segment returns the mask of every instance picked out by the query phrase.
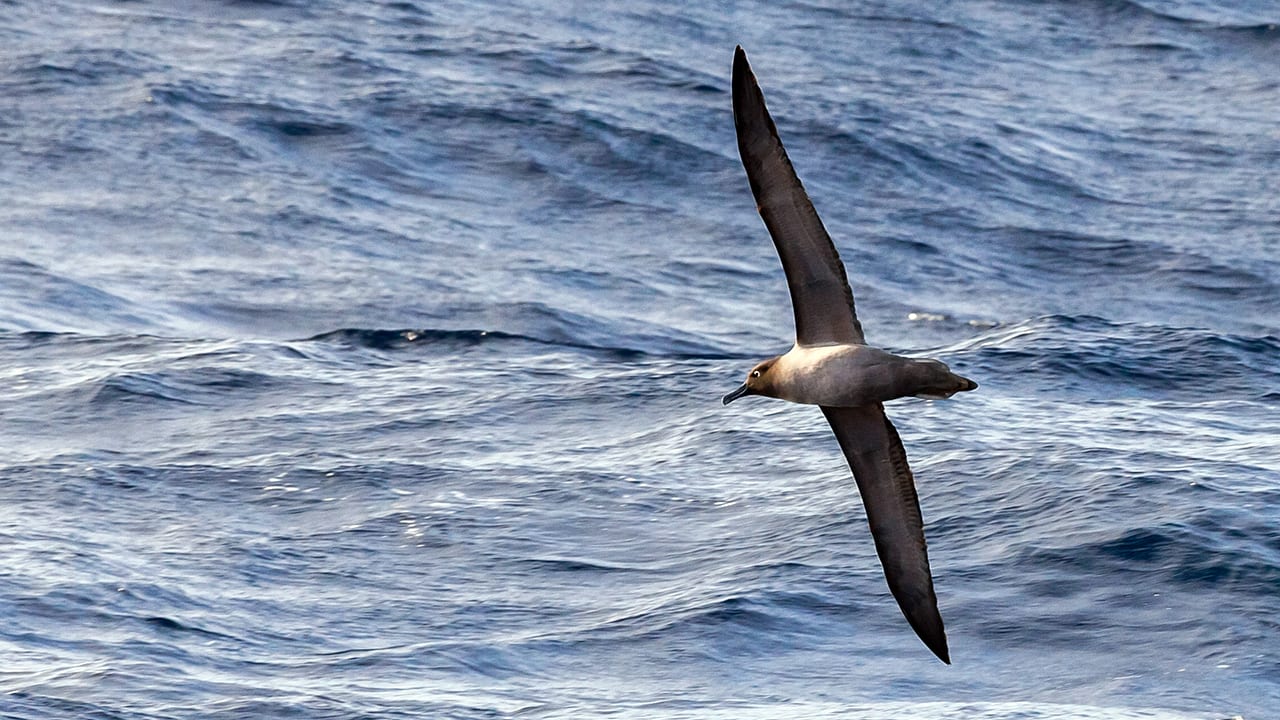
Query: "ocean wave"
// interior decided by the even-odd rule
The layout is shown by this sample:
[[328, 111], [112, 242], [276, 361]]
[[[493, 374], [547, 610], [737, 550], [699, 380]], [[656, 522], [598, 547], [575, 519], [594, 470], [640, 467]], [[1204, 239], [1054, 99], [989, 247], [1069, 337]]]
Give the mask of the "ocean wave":
[[1049, 568], [1076, 574], [1106, 574], [1115, 578], [1144, 576], [1143, 585], [1154, 586], [1161, 583], [1191, 590], [1214, 591], [1265, 598], [1271, 595], [1280, 579], [1280, 534], [1275, 529], [1249, 520], [1244, 514], [1221, 508], [1204, 511], [1199, 518], [1183, 522], [1108, 531], [1104, 537], [1068, 546], [1055, 546], [1023, 549], [1017, 561], [1018, 565], [1044, 573]]
[[1217, 3], [1189, 2], [1185, 0], [1106, 0], [1106, 4], [1139, 16], [1190, 25], [1194, 28], [1202, 27], [1256, 33], [1271, 33], [1273, 37], [1280, 39], [1280, 12], [1273, 3], [1259, 2], [1254, 0], [1232, 3]]
[[1232, 397], [1259, 400], [1280, 377], [1280, 337], [1268, 335], [1254, 337], [1215, 333], [1210, 330], [1112, 322], [1099, 317], [1053, 315], [997, 328], [946, 349], [948, 353], [970, 356], [973, 361], [1024, 384], [1039, 382], [1044, 389], [1065, 388], [1074, 391], [1120, 393], [1124, 395], [1144, 395], [1159, 399], [1214, 398]]
[[[622, 360], [650, 356], [680, 359], [715, 359], [741, 356], [671, 328], [620, 318], [597, 318], [538, 303], [496, 304], [474, 310], [475, 318], [492, 329], [448, 328], [404, 329], [347, 328], [326, 332], [307, 338], [303, 342], [340, 342], [351, 346], [382, 350], [404, 349], [416, 344], [428, 347], [458, 348], [467, 346], [527, 343], [593, 352]], [[463, 316], [470, 314], [462, 307], [455, 314]]]
[[17, 258], [0, 258], [0, 304], [4, 308], [0, 318], [0, 331], [37, 331], [53, 328], [91, 331], [114, 327], [133, 326], [141, 329], [153, 327], [145, 311], [120, 295], [101, 288], [92, 283], [64, 275], [42, 265]]
[[[532, 344], [578, 350], [584, 350], [621, 359], [639, 358], [653, 354], [673, 356], [666, 352], [654, 352], [633, 347], [598, 345], [500, 331], [478, 330], [413, 329], [391, 330], [345, 328], [309, 337], [299, 342], [335, 343], [353, 347], [381, 350], [403, 350], [418, 345], [430, 348], [434, 351], [454, 351], [466, 347], [483, 345], [498, 346], [505, 344]], [[697, 354], [690, 356], [678, 354], [674, 357], [704, 357]]]
[[279, 375], [248, 370], [211, 366], [152, 372], [119, 372], [91, 382], [90, 405], [116, 405], [123, 403], [159, 401], [193, 405], [216, 405], [229, 396], [241, 391], [264, 392], [272, 389], [280, 383]]
[[9, 69], [0, 84], [7, 92], [38, 95], [66, 91], [68, 85], [91, 85], [105, 82], [118, 83], [123, 79], [142, 77], [147, 68], [157, 63], [153, 57], [134, 51], [117, 48], [76, 47], [61, 49], [55, 53], [22, 54], [5, 58]]
[[[811, 720], [895, 720], [905, 718], [913, 720], [1241, 720], [1224, 714], [1210, 715], [1155, 708], [1131, 707], [1114, 707], [1076, 703], [982, 700], [961, 702], [949, 701], [871, 701], [837, 702], [786, 698], [783, 702], [762, 703], [745, 700], [730, 702], [702, 703], [685, 700], [649, 703], [639, 706], [621, 702], [609, 708], [608, 715], [623, 720], [645, 720], [657, 716], [673, 720], [790, 720], [801, 717]], [[570, 713], [551, 713], [548, 718], [554, 720], [575, 717]]]
[[1122, 23], [1191, 32], [1239, 31], [1244, 32], [1275, 30], [1280, 17], [1274, 4], [1263, 0], [1244, 0], [1232, 3], [1206, 2], [1202, 0], [1087, 0], [1083, 2], [1061, 2], [1049, 3], [1070, 11], [1072, 16], [1093, 22], [1100, 20], [1114, 25]]

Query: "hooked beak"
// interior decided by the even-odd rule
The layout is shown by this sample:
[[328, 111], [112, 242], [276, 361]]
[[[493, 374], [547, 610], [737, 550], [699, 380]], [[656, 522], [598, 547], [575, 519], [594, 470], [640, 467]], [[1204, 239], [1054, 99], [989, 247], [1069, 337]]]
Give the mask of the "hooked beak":
[[723, 404], [727, 405], [731, 402], [749, 393], [748, 385], [744, 382], [743, 384], [723, 397]]

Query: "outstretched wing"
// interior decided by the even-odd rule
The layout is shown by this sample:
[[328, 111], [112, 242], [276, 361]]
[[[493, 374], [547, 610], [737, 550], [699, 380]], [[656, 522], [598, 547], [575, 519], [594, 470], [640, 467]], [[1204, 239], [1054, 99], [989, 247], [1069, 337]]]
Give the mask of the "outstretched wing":
[[927, 647], [946, 663], [950, 663], [944, 626], [939, 612], [928, 560], [921, 513], [913, 477], [899, 436], [880, 404], [859, 407], [822, 407], [852, 470], [862, 498], [870, 527], [889, 587], [909, 623]]
[[838, 253], [789, 160], [742, 48], [738, 47], [735, 53], [732, 84], [734, 117], [740, 155], [761, 215], [772, 237], [786, 274], [795, 316], [797, 343], [803, 346], [864, 343], [863, 332], [856, 315], [852, 293]]

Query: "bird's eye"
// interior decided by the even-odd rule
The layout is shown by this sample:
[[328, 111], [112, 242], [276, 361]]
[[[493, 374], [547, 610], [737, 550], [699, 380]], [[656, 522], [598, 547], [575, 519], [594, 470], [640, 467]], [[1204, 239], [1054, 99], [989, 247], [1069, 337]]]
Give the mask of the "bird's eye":
[[750, 373], [752, 378], [757, 378], [761, 377], [761, 371], [759, 370], [754, 370]]

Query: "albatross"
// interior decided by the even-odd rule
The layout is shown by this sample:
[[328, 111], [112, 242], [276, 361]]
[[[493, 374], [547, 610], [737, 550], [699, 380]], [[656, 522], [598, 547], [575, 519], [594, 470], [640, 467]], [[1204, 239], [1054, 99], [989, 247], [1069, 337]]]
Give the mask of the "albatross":
[[725, 405], [743, 396], [758, 395], [819, 406], [831, 427], [854, 476], [890, 590], [911, 627], [930, 650], [945, 663], [950, 664], [946, 636], [933, 585], [918, 498], [902, 442], [884, 410], [883, 402], [901, 397], [943, 398], [978, 387], [973, 381], [956, 374], [938, 360], [905, 358], [868, 345], [856, 314], [853, 297], [842, 262], [833, 243], [791, 164], [742, 47], [735, 50], [732, 79], [732, 102], [739, 152], [759, 211], [782, 262], [792, 302], [796, 333], [795, 344], [787, 353], [759, 362], [749, 371], [745, 383], [722, 398]]

